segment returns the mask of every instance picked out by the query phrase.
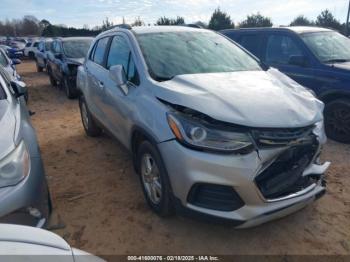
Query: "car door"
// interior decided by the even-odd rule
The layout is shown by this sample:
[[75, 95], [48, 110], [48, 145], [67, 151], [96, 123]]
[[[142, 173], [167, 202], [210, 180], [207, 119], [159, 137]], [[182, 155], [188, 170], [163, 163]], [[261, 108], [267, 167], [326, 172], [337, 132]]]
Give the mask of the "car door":
[[85, 96], [89, 109], [93, 115], [97, 118], [97, 120], [107, 127], [107, 121], [103, 113], [103, 104], [102, 100], [104, 86], [103, 78], [107, 75], [108, 71], [106, 68], [106, 57], [108, 45], [109, 45], [110, 37], [105, 37], [100, 39], [95, 43], [93, 48], [85, 64], [85, 72], [86, 70], [88, 84], [87, 85], [88, 88], [87, 93]]
[[46, 66], [44, 64], [44, 59], [43, 59], [45, 47], [44, 44], [44, 42], [40, 42], [38, 47], [38, 51], [36, 56], [37, 62], [41, 67], [42, 67]]
[[64, 59], [65, 59], [64, 56], [62, 43], [61, 41], [57, 41], [55, 53], [54, 60], [54, 76], [56, 80], [61, 81], [63, 72], [61, 68], [63, 67]]
[[133, 52], [130, 46], [130, 43], [126, 35], [120, 33], [112, 37], [108, 54], [106, 67], [109, 69], [113, 66], [118, 65], [122, 65], [127, 79], [128, 90], [127, 94], [120, 88], [110, 76], [109, 71], [104, 75], [103, 106], [103, 110], [104, 114], [108, 120], [108, 126], [114, 135], [122, 143], [127, 147], [129, 131], [131, 127], [131, 117], [133, 110], [134, 103], [133, 102], [133, 97], [135, 94], [136, 88], [139, 84], [139, 76], [134, 62], [135, 60]]
[[264, 62], [270, 66], [274, 67], [278, 69], [287, 75], [300, 84], [304, 86], [309, 87], [313, 82], [314, 74], [311, 60], [308, 54], [303, 47], [303, 46], [299, 39], [290, 33], [282, 32], [272, 32], [266, 34], [265, 51], [262, 57]]

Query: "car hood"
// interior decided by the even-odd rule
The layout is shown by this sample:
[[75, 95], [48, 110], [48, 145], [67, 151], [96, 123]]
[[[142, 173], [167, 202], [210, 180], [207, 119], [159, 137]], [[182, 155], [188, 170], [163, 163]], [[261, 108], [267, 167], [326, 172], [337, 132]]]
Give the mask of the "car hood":
[[14, 136], [16, 121], [15, 117], [7, 100], [0, 100], [0, 154], [0, 159], [4, 158], [5, 156], [13, 150], [15, 146], [14, 141]]
[[270, 69], [267, 71], [249, 71], [222, 73], [196, 74], [182, 75], [176, 76], [171, 80], [159, 83], [155, 89], [155, 95], [159, 98], [171, 103], [194, 109], [215, 119], [244, 126], [255, 127], [287, 128], [308, 126], [324, 119], [322, 113], [324, 107], [323, 103], [314, 97], [310, 92], [282, 73], [275, 69]]
[[67, 58], [67, 63], [75, 64], [80, 65], [82, 65], [84, 62], [85, 58]]

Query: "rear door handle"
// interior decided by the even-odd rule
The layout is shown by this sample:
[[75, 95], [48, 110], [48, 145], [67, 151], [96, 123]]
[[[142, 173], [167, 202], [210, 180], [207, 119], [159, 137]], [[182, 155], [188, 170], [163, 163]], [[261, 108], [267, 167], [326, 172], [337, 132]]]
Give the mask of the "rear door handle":
[[102, 81], [98, 81], [98, 84], [101, 89], [105, 88], [104, 87], [104, 83]]

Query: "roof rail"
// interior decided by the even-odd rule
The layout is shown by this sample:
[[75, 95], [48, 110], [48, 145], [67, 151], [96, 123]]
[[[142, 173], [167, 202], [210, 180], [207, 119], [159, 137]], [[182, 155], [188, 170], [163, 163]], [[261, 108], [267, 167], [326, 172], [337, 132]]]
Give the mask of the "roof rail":
[[119, 24], [111, 27], [112, 29], [115, 28], [121, 28], [125, 29], [130, 30], [132, 29], [131, 25], [127, 24]]

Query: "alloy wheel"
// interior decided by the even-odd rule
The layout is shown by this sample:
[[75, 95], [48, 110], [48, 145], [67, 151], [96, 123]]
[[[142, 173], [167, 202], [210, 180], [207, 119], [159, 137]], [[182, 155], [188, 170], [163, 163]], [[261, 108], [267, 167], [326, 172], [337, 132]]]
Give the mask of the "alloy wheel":
[[159, 204], [161, 200], [162, 196], [162, 188], [160, 175], [158, 166], [153, 158], [150, 154], [144, 154], [141, 161], [141, 171], [142, 181], [146, 192], [148, 197], [154, 205], [155, 204]]

